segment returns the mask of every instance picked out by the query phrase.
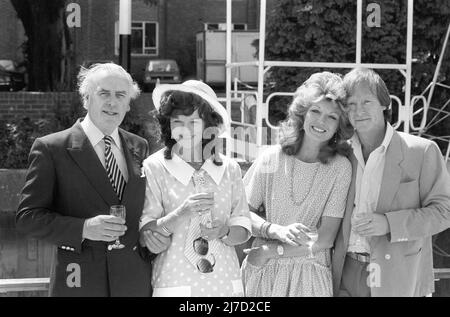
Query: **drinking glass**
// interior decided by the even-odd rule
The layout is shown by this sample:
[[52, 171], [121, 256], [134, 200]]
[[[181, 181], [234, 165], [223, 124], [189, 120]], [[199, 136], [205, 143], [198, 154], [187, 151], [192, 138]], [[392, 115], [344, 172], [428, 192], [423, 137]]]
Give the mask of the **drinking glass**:
[[352, 229], [356, 236], [355, 244], [361, 245], [362, 243], [362, 237], [358, 234], [354, 228], [355, 228], [356, 223], [364, 217], [365, 217], [366, 213], [367, 212], [354, 212], [352, 215], [351, 219], [351, 223]]
[[356, 239], [355, 244], [359, 245], [363, 244], [363, 240], [361, 236], [356, 232], [354, 228], [358, 221], [365, 217], [370, 213], [374, 212], [376, 207], [376, 203], [366, 203], [363, 210], [358, 210], [358, 212], [354, 212], [352, 215], [351, 220], [351, 226], [353, 231], [356, 235]]
[[[212, 188], [211, 184], [208, 184], [204, 170], [199, 170], [194, 173], [194, 182], [196, 193], [205, 193], [212, 194], [214, 200], [215, 193], [213, 189]], [[212, 222], [215, 218], [214, 217], [214, 208], [203, 211], [201, 214], [202, 217], [206, 218], [206, 227], [211, 228], [212, 228]]]
[[[111, 215], [122, 218], [122, 219], [126, 220], [126, 209], [124, 205], [114, 205], [110, 207], [110, 215]], [[113, 249], [121, 249], [125, 247], [126, 246], [121, 243], [119, 238], [118, 237], [113, 245], [111, 245], [112, 250]]]
[[312, 248], [318, 239], [318, 232], [316, 228], [306, 228], [302, 229], [303, 233], [308, 236], [309, 240], [306, 244], [308, 245], [309, 253], [308, 259], [314, 259], [315, 257], [312, 251]]

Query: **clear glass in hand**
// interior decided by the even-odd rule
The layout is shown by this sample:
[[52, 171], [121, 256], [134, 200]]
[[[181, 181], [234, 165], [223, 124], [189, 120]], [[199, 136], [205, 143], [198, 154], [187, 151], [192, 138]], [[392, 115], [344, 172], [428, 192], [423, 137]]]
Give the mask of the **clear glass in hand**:
[[[205, 193], [212, 194], [214, 200], [215, 191], [212, 188], [212, 186], [208, 181], [205, 174], [205, 171], [201, 169], [195, 172], [193, 177], [196, 193]], [[212, 221], [215, 220], [214, 213], [212, 209], [208, 209], [201, 212], [201, 216], [207, 219], [206, 225], [207, 227], [212, 228]]]
[[302, 230], [305, 235], [308, 236], [309, 239], [310, 240], [305, 243], [308, 245], [309, 253], [308, 259], [314, 259], [315, 257], [312, 251], [312, 248], [318, 239], [318, 232], [316, 228], [304, 228]]
[[[122, 219], [126, 220], [126, 209], [124, 205], [114, 205], [110, 207], [110, 215], [111, 215], [122, 218]], [[126, 246], [121, 243], [119, 238], [118, 237], [113, 245], [111, 245], [112, 250], [113, 249], [121, 249], [125, 247]]]
[[353, 213], [351, 219], [351, 223], [352, 231], [355, 233], [356, 237], [355, 244], [356, 244], [360, 245], [364, 243], [363, 241], [363, 237], [356, 232], [355, 227], [361, 219], [365, 218], [370, 213], [374, 212], [376, 207], [376, 203], [366, 203], [365, 205], [365, 209], [363, 210], [357, 210], [359, 211]]
[[357, 232], [355, 229], [355, 226], [358, 222], [360, 220], [364, 217], [365, 217], [366, 212], [355, 212], [352, 214], [351, 221], [352, 231], [353, 231], [356, 237], [355, 244], [361, 245], [363, 242], [362, 238]]

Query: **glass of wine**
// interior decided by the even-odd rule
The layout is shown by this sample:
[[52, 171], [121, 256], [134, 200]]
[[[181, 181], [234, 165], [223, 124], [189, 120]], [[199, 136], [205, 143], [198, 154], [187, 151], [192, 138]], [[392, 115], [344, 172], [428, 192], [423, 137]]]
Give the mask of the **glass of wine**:
[[356, 236], [356, 239], [355, 244], [360, 245], [362, 244], [362, 237], [358, 234], [354, 228], [355, 228], [355, 226], [358, 222], [360, 220], [364, 217], [365, 217], [365, 212], [354, 212], [352, 215], [351, 219], [351, 223], [352, 229]]
[[356, 232], [355, 227], [361, 219], [366, 218], [369, 213], [374, 212], [376, 207], [376, 203], [367, 203], [366, 202], [364, 210], [358, 210], [358, 212], [353, 212], [351, 219], [351, 225], [352, 229], [356, 236], [356, 241], [353, 243], [360, 245], [364, 243], [362, 237]]
[[308, 236], [309, 240], [306, 244], [308, 245], [309, 253], [308, 259], [314, 259], [315, 257], [312, 251], [312, 248], [318, 239], [318, 232], [316, 228], [314, 228], [308, 227], [310, 228], [305, 228], [302, 230], [304, 234]]
[[[124, 205], [114, 205], [110, 207], [110, 215], [111, 215], [122, 218], [122, 219], [126, 220], [126, 209]], [[125, 247], [126, 246], [121, 243], [119, 238], [117, 238], [115, 242], [115, 243], [110, 246], [113, 249], [121, 249]]]
[[[194, 181], [195, 189], [197, 193], [205, 193], [210, 194], [214, 197], [215, 193], [213, 189], [212, 188], [211, 184], [208, 184], [204, 170], [199, 170], [194, 173]], [[212, 228], [212, 221], [215, 220], [213, 208], [204, 211], [201, 213], [201, 217], [206, 220], [206, 224], [205, 224], [208, 228]]]

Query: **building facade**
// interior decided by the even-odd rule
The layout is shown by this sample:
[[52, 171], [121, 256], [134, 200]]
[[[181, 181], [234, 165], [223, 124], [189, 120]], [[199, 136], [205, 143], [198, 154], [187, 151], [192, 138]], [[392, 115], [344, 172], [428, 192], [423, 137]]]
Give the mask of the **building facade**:
[[[196, 33], [205, 30], [224, 29], [226, 20], [226, 0], [159, 0], [157, 5], [153, 5], [145, 0], [132, 0], [131, 72], [138, 81], [142, 80], [145, 65], [148, 60], [165, 58], [174, 59], [178, 62], [182, 76], [186, 78], [196, 77]], [[118, 63], [119, 45], [119, 6], [120, 0], [67, 0], [67, 4], [74, 3], [78, 4], [80, 8], [80, 27], [70, 28], [70, 32], [75, 61], [79, 65], [87, 61], [95, 61], [112, 60]], [[23, 58], [20, 47], [27, 39], [22, 25], [9, 0], [0, 0], [0, 59], [12, 59], [20, 62]], [[244, 30], [254, 30], [258, 27], [259, 19], [259, 0], [233, 0], [233, 14], [232, 21], [235, 29]]]

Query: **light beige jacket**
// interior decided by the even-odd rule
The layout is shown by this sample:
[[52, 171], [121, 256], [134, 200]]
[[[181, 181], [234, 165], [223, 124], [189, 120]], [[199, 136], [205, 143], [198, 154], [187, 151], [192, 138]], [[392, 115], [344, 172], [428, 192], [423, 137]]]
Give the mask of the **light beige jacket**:
[[[382, 236], [372, 237], [369, 242], [371, 249], [370, 279], [372, 283], [371, 292], [372, 297], [385, 296], [424, 296], [434, 291], [433, 259], [431, 236], [450, 227], [450, 177], [441, 153], [437, 145], [431, 141], [404, 133], [395, 131], [386, 153], [386, 158], [378, 204], [375, 212], [387, 215], [391, 233]], [[353, 210], [355, 194], [356, 158], [352, 157], [353, 177], [349, 192], [345, 215], [335, 242], [332, 264], [333, 268], [333, 286], [335, 297], [339, 292], [343, 268], [351, 229], [350, 220]]]

